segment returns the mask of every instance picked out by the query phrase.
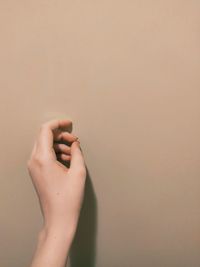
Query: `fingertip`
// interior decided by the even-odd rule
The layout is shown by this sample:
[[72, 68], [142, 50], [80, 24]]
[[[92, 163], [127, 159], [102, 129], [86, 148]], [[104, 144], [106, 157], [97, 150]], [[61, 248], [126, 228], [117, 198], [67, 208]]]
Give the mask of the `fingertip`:
[[67, 155], [63, 153], [59, 153], [58, 152], [57, 157], [58, 160], [69, 161], [71, 160], [71, 155]]
[[74, 155], [76, 158], [76, 155], [80, 155], [82, 158], [83, 156], [82, 150], [80, 146], [80, 141], [76, 140], [78, 141], [74, 141], [71, 146], [71, 155]]
[[80, 147], [80, 142], [78, 141], [74, 141], [71, 147], [71, 156], [70, 169], [76, 171], [81, 169], [81, 170], [85, 169], [85, 165], [84, 156]]
[[73, 146], [80, 148], [80, 142], [77, 138], [72, 144], [71, 146], [72, 146], [75, 147]]

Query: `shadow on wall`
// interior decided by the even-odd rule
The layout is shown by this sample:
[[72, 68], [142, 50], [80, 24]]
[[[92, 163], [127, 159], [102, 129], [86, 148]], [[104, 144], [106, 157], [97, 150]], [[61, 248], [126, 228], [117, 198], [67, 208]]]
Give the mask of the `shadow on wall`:
[[71, 247], [70, 254], [70, 267], [95, 267], [96, 263], [96, 244], [97, 222], [97, 203], [96, 198], [91, 179], [87, 168], [87, 175], [85, 187], [85, 193], [82, 207], [79, 219], [77, 230]]

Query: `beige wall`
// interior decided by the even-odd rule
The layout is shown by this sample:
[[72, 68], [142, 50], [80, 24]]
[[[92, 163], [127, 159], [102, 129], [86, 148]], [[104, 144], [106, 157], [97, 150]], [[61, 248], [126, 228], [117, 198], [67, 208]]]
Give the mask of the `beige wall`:
[[181, 0], [155, 1], [151, 0], [117, 1], [112, 0], [90, 1], [38, 0], [26, 1], [0, 0], [0, 87], [1, 93], [0, 102], [1, 130], [0, 177], [1, 181], [0, 194], [0, 267], [17, 267], [28, 266], [33, 252], [37, 236], [42, 220], [37, 199], [26, 169], [26, 165], [35, 135], [41, 123], [51, 118], [66, 116], [74, 121], [74, 133], [79, 134], [90, 175], [88, 181], [86, 198], [79, 227], [72, 251], [72, 267], [200, 267], [200, 261], [200, 119], [200, 80], [199, 76], [200, 60], [199, 12], [200, 2], [196, 0]]

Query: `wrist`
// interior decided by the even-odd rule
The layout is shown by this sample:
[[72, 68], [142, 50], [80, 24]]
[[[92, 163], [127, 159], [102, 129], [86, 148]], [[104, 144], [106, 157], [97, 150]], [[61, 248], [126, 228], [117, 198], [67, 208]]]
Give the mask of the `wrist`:
[[75, 234], [77, 226], [78, 220], [78, 218], [76, 217], [71, 218], [70, 216], [66, 216], [62, 214], [54, 214], [52, 213], [48, 216], [44, 216], [44, 221], [43, 226], [41, 230], [42, 234], [41, 232], [42, 237], [44, 235], [46, 236], [52, 233], [56, 233], [56, 234], [65, 236], [72, 239]]
[[44, 224], [39, 232], [38, 237], [38, 238], [41, 242], [51, 237], [55, 237], [56, 236], [57, 238], [61, 238], [64, 240], [62, 241], [67, 241], [69, 242], [74, 239], [73, 238], [75, 233], [75, 230], [64, 225], [56, 224]]
[[35, 258], [31, 266], [47, 266], [50, 262], [52, 265], [50, 266], [65, 266], [68, 256], [73, 239], [74, 236], [69, 229], [61, 227], [58, 225], [48, 225], [44, 225], [41, 229], [38, 234], [37, 247], [35, 255]]

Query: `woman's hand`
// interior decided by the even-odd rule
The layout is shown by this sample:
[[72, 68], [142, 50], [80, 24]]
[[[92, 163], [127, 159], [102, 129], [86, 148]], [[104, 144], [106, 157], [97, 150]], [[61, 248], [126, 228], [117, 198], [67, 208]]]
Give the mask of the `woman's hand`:
[[[66, 245], [62, 255], [67, 256], [69, 249], [75, 233], [84, 195], [84, 190], [86, 175], [86, 169], [84, 159], [77, 140], [77, 137], [67, 131], [68, 127], [70, 127], [72, 122], [68, 120], [52, 120], [42, 125], [34, 146], [32, 153], [28, 162], [28, 170], [37, 193], [44, 218], [44, 224], [39, 236], [39, 243], [37, 248], [35, 257], [31, 266], [53, 266], [59, 267], [64, 266], [66, 258], [62, 256], [56, 260], [50, 252], [47, 252], [47, 247], [52, 249], [51, 253], [56, 252], [57, 247]], [[70, 168], [60, 162], [70, 162]], [[60, 247], [58, 254], [62, 251]], [[56, 242], [52, 242], [53, 238]], [[42, 247], [44, 251], [41, 253]]]

